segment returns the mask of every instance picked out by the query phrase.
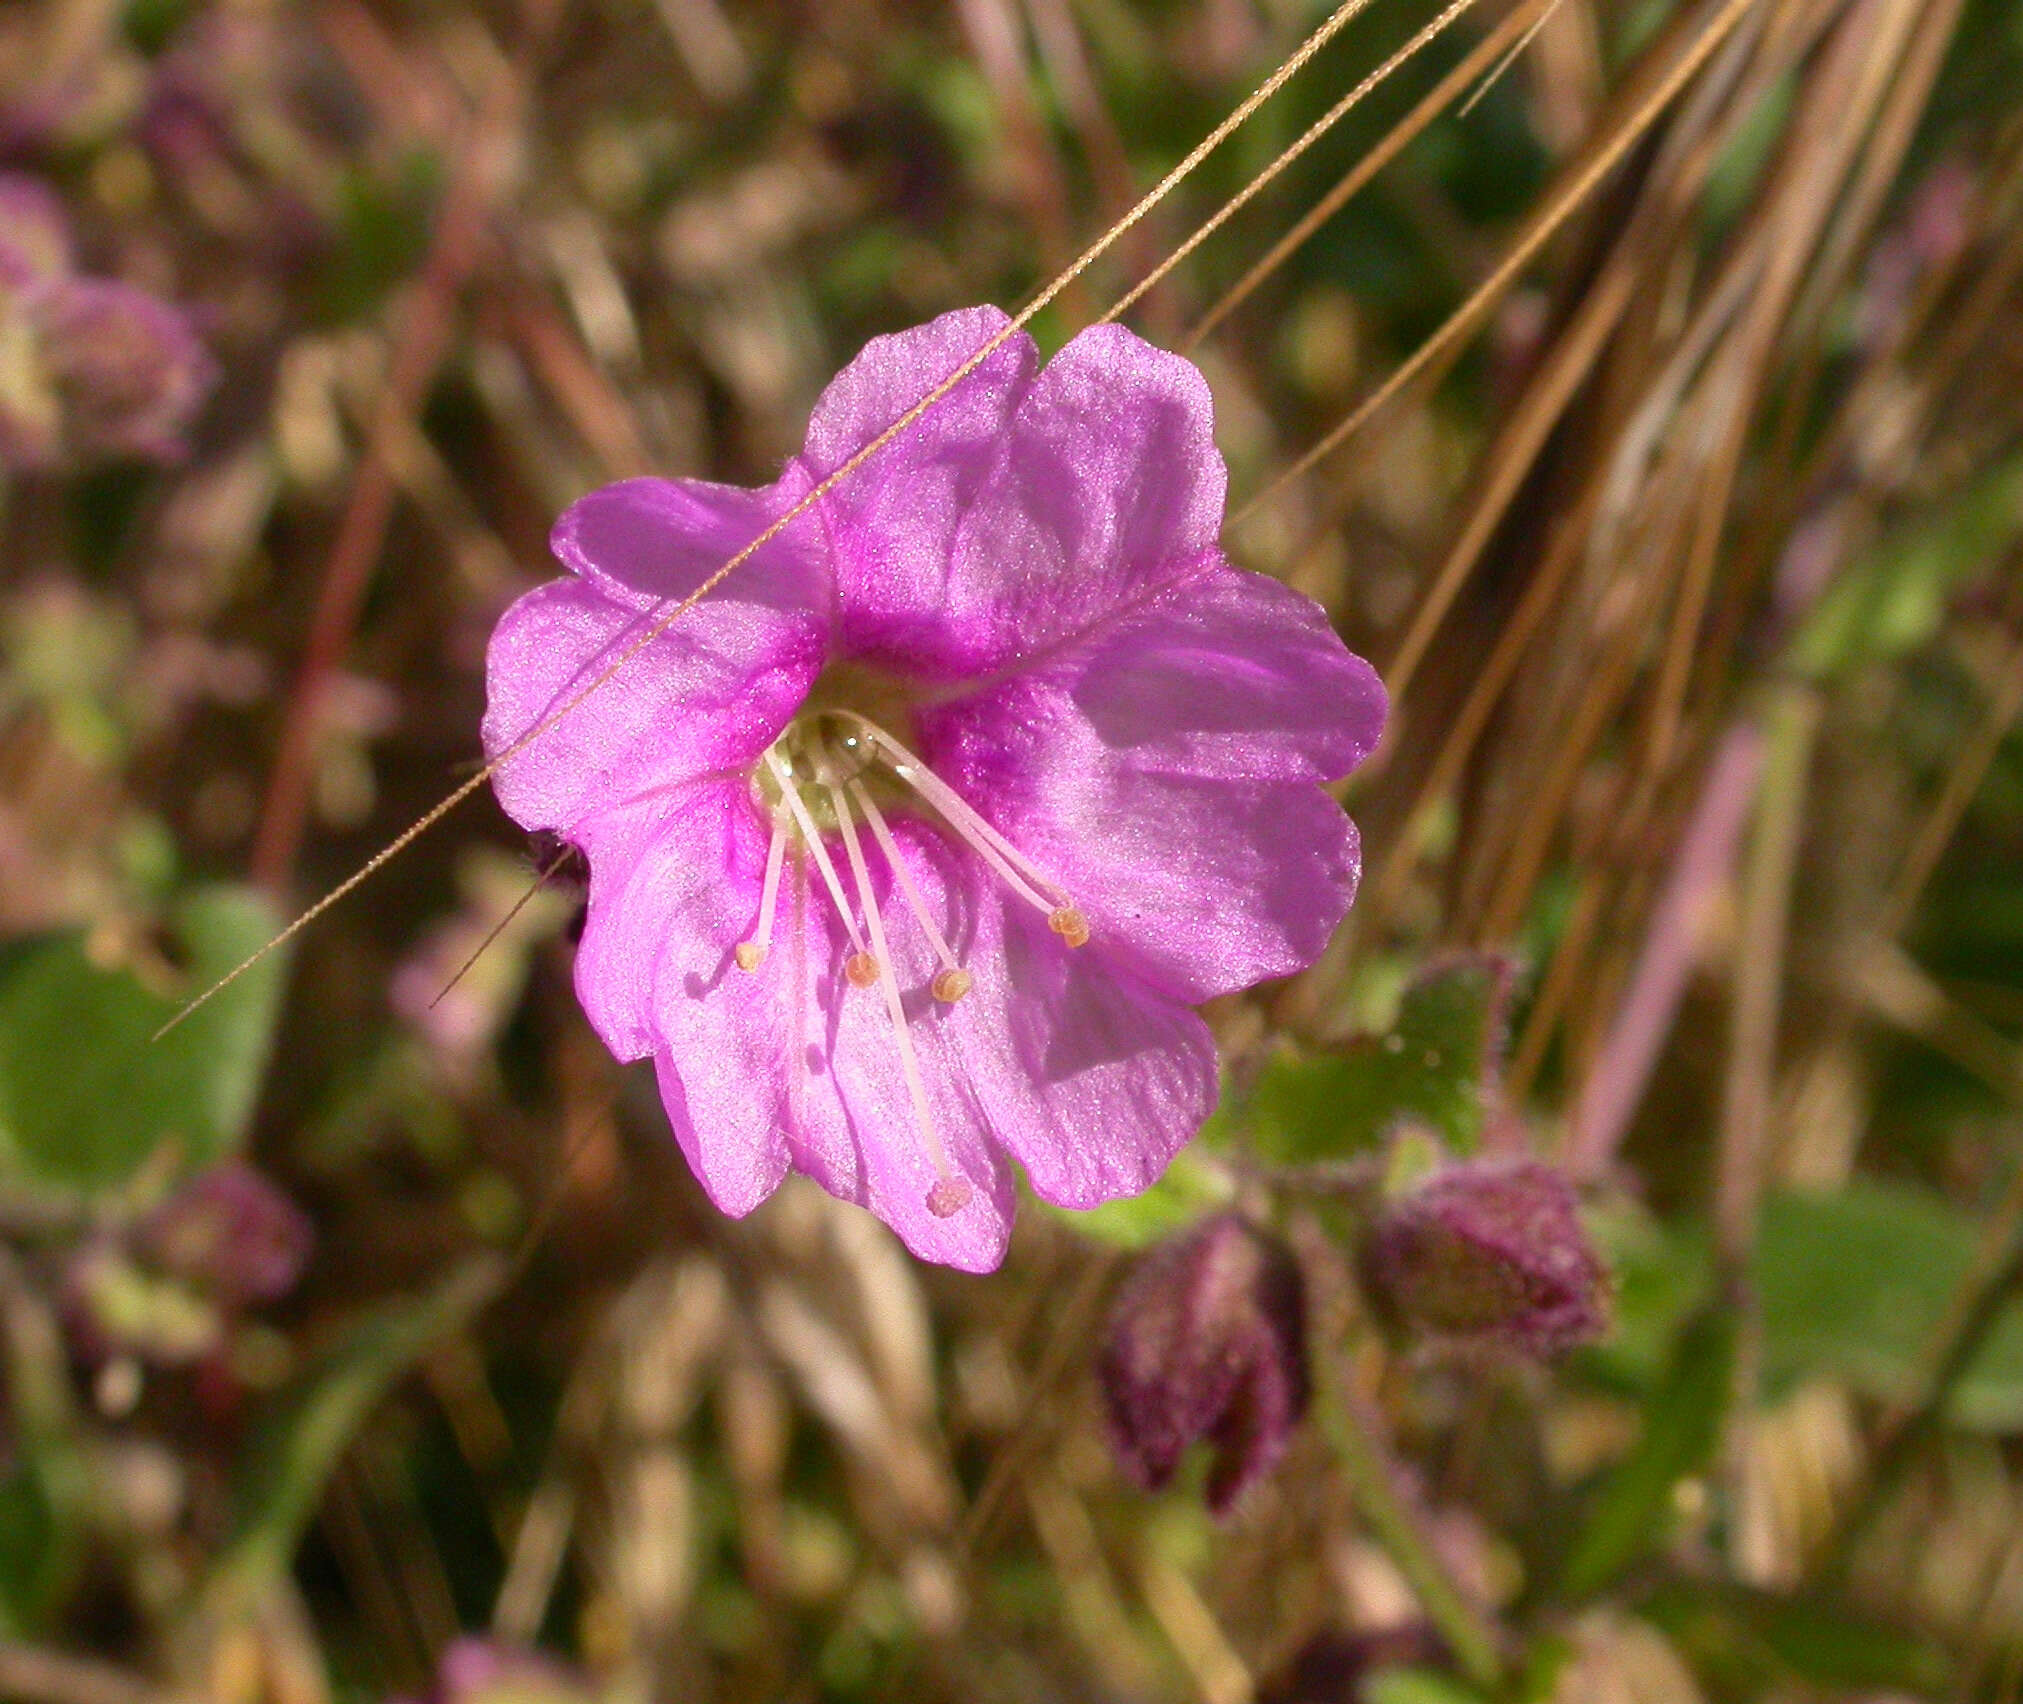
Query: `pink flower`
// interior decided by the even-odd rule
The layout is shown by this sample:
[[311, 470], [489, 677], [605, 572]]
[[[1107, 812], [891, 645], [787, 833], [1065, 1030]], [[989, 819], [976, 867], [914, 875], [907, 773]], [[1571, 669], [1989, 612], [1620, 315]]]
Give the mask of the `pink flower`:
[[[520, 824], [559, 832], [587, 854], [592, 887], [575, 980], [593, 1026], [621, 1059], [654, 1058], [672, 1128], [704, 1187], [727, 1213], [748, 1213], [794, 1168], [881, 1216], [922, 1257], [980, 1271], [1001, 1261], [1013, 1213], [1012, 1157], [1044, 1199], [1079, 1209], [1145, 1189], [1212, 1108], [1218, 1072], [1210, 1035], [1189, 1005], [1311, 963], [1350, 904], [1360, 866], [1356, 830], [1319, 785], [1349, 772], [1378, 739], [1383, 688], [1308, 599], [1227, 564], [1216, 545], [1226, 492], [1206, 384], [1194, 367], [1114, 326], [1085, 331], [1042, 370], [1032, 341], [1018, 335], [494, 776], [501, 803]], [[870, 344], [817, 403], [803, 452], [763, 490], [644, 478], [594, 492], [562, 517], [553, 545], [573, 576], [535, 588], [505, 613], [490, 643], [485, 747], [496, 757], [608, 668], [654, 619], [983, 347], [1006, 321], [978, 308]]]
[[123, 281], [76, 275], [70, 228], [59, 199], [38, 179], [0, 172], [0, 467], [41, 468], [129, 456], [170, 463], [185, 455], [187, 432], [216, 382], [217, 369], [183, 310]]

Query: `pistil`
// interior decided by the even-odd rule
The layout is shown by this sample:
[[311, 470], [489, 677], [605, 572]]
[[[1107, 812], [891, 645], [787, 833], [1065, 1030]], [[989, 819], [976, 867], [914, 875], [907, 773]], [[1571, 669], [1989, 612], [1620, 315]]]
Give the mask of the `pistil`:
[[877, 960], [868, 949], [822, 837], [785, 764], [770, 750], [764, 758], [809, 850], [855, 950], [843, 965], [845, 976], [854, 986], [869, 987], [879, 975]]

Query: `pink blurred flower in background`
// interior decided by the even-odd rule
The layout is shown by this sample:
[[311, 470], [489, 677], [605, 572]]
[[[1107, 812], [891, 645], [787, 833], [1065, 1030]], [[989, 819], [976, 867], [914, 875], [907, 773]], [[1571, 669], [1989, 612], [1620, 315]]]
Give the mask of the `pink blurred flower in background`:
[[1083, 1209], [1148, 1187], [1214, 1104], [1218, 1067], [1209, 1032], [1189, 1006], [1310, 964], [1349, 906], [1360, 866], [1356, 830], [1323, 788], [1370, 752], [1384, 722], [1384, 690], [1308, 599], [1228, 564], [1217, 546], [1226, 488], [1205, 380], [1190, 364], [1112, 325], [1082, 333], [1043, 368], [1032, 340], [1018, 334], [579, 706], [517, 751], [518, 743], [637, 643], [666, 602], [688, 592], [1001, 332], [1003, 315], [975, 308], [870, 344], [818, 401], [802, 453], [761, 490], [647, 478], [596, 491], [562, 517], [553, 544], [570, 571], [509, 608], [490, 642], [485, 743], [507, 813], [581, 847], [592, 874], [575, 980], [592, 1025], [621, 1059], [653, 1058], [675, 1135], [717, 1205], [745, 1214], [795, 1168], [880, 1215], [918, 1255], [974, 1271], [998, 1265], [1010, 1231], [1015, 1158], [1042, 1199]]
[[186, 454], [187, 432], [216, 381], [216, 367], [182, 309], [126, 282], [77, 273], [69, 223], [56, 196], [39, 179], [0, 172], [0, 467], [43, 468], [125, 456], [168, 463]]

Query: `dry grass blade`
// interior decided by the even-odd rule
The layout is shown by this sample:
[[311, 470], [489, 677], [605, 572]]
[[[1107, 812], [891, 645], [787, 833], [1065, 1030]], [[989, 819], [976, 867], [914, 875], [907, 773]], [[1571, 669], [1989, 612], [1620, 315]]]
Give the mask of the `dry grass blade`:
[[1373, 91], [1473, 6], [1477, 0], [1449, 0], [1448, 4], [1403, 45], [1350, 90], [1189, 236], [1110, 308], [1098, 323], [1107, 323], [1121, 316], [1312, 146]]

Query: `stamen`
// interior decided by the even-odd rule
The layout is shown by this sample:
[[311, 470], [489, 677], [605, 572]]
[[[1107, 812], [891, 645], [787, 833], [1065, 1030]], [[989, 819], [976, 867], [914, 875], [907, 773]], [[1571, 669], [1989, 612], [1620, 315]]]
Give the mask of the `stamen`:
[[849, 793], [866, 817], [914, 917], [943, 967], [929, 985], [934, 999], [951, 1005], [969, 991], [973, 978], [959, 964], [941, 930], [934, 921], [904, 861], [886, 821], [870, 793], [859, 780], [849, 782]]
[[763, 963], [769, 951], [786, 842], [785, 823], [776, 815], [773, 819], [757, 922], [751, 938], [738, 944], [735, 949], [736, 962], [743, 971], [752, 972]]
[[894, 772], [925, 797], [1020, 896], [1046, 914], [1073, 909], [1069, 896], [902, 743], [867, 719], [847, 711], [838, 713], [862, 724], [889, 755]]
[[842, 921], [854, 949], [853, 956], [845, 961], [845, 974], [855, 986], [868, 987], [876, 975], [875, 964], [856, 964], [857, 960], [869, 960], [871, 956], [821, 836], [785, 765], [771, 752], [767, 752], [764, 759], [773, 774]]
[[1090, 927], [1084, 915], [1078, 908], [1071, 906], [1062, 906], [1050, 912], [1047, 919], [1049, 927], [1062, 938], [1069, 948], [1078, 948], [1086, 945], [1090, 937]]
[[926, 1205], [935, 1216], [946, 1219], [961, 1211], [973, 1196], [972, 1186], [955, 1172], [931, 1116], [923, 1079], [913, 1046], [860, 840], [844, 789], [832, 784], [829, 788], [875, 954], [879, 978], [894, 1029], [904, 1075], [928, 1157], [938, 1176], [926, 1195]]

